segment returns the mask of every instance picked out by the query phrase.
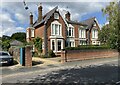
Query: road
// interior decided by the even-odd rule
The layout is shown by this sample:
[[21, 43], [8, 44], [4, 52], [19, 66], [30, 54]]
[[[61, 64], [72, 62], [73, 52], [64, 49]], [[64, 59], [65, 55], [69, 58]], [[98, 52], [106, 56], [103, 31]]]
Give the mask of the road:
[[[55, 82], [63, 83], [67, 82], [68, 83], [80, 83], [81, 81], [85, 83], [86, 82], [94, 82], [92, 81], [96, 80], [96, 82], [102, 82], [104, 79], [105, 81], [109, 81], [111, 80], [115, 82], [118, 82], [118, 64], [118, 58], [116, 57], [111, 58], [96, 59], [90, 60], [79, 61], [71, 62], [67, 62], [63, 64], [51, 64], [46, 66], [40, 67], [41, 66], [37, 66], [30, 68], [26, 68], [12, 69], [2, 68], [2, 82], [5, 83], [22, 83], [20, 82], [26, 83], [24, 82], [31, 83], [57, 83]], [[85, 80], [89, 80], [90, 81], [85, 81]], [[111, 75], [111, 76], [108, 75], [112, 74]], [[103, 79], [102, 81], [101, 78]], [[71, 81], [73, 82], [68, 82]], [[101, 75], [98, 75], [99, 74]], [[87, 79], [88, 78], [90, 79]]]

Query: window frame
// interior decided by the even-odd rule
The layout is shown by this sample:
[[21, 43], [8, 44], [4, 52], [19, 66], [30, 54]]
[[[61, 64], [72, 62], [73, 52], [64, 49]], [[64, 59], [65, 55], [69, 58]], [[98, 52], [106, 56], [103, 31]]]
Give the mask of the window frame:
[[[54, 51], [52, 52], [61, 52], [58, 48], [58, 41], [61, 41], [61, 49], [63, 49], [63, 39], [51, 39], [50, 42], [51, 43], [50, 46], [51, 44], [50, 49]], [[53, 48], [52, 41], [54, 41], [54, 50], [53, 50], [52, 46]]]
[[[53, 21], [51, 24], [51, 36], [62, 36], [62, 24], [57, 21]], [[57, 26], [57, 28], [54, 27]]]
[[80, 27], [79, 30], [79, 38], [85, 39], [86, 37], [86, 29], [84, 27]]
[[54, 13], [54, 19], [59, 19], [59, 14], [58, 13]]
[[35, 33], [34, 29], [31, 29], [31, 37], [35, 37]]
[[93, 30], [92, 28], [92, 39], [97, 39], [98, 37], [98, 30], [94, 28]]
[[72, 26], [68, 26], [67, 31], [67, 37], [74, 37], [74, 27]]

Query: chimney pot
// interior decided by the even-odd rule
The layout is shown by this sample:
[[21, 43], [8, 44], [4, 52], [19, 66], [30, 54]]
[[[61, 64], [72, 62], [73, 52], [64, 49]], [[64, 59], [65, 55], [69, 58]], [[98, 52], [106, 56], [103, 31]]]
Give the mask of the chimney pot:
[[40, 3], [38, 7], [38, 21], [39, 23], [42, 19], [42, 3]]
[[30, 26], [34, 25], [33, 24], [33, 15], [31, 11], [30, 13]]
[[67, 11], [66, 15], [65, 13], [65, 17], [69, 22], [70, 20], [70, 13]]

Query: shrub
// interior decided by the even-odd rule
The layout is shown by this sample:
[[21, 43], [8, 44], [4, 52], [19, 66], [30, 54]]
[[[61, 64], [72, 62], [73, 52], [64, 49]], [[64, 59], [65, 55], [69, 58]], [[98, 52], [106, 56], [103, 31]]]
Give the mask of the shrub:
[[49, 58], [56, 57], [55, 52], [54, 54], [53, 50], [51, 50], [48, 52], [48, 56]]
[[51, 50], [48, 52], [48, 56], [44, 55], [41, 56], [44, 58], [51, 58], [56, 57], [55, 53]]
[[92, 45], [81, 45], [77, 47], [68, 47], [64, 49], [67, 50], [98, 50], [96, 49], [101, 50], [106, 49], [110, 49], [110, 47], [108, 46], [104, 46]]
[[38, 53], [37, 52], [33, 52], [33, 57], [38, 57]]

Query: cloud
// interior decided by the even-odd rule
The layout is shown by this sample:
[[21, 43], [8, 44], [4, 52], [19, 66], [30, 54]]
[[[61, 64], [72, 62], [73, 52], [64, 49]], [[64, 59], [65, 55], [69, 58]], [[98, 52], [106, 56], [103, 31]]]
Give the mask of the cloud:
[[25, 32], [24, 29], [25, 28], [19, 27], [8, 27], [6, 28], [0, 27], [0, 38], [2, 35], [6, 35], [11, 36], [11, 34], [18, 32]]
[[[34, 16], [34, 22], [37, 19], [38, 15], [38, 8], [37, 8], [39, 4], [38, 2], [27, 2], [27, 4], [29, 8], [28, 10], [25, 10], [24, 6], [22, 2], [3, 2], [0, 7], [3, 9], [1, 10], [0, 11], [0, 22], [2, 22], [2, 25], [0, 27], [0, 35], [4, 34], [7, 35], [11, 35], [13, 33], [21, 31], [21, 32], [25, 32], [26, 28], [27, 26], [28, 28], [29, 22], [29, 13], [32, 12]], [[43, 9], [43, 15], [52, 9], [56, 6], [59, 6], [59, 8], [63, 13], [64, 15], [65, 11], [64, 10], [70, 11], [71, 15], [72, 20], [76, 20], [80, 21], [80, 20], [82, 16], [90, 13], [97, 12], [101, 10], [101, 8], [103, 8], [109, 3], [101, 2], [58, 2], [60, 3], [56, 2], [44, 2], [42, 3]]]

